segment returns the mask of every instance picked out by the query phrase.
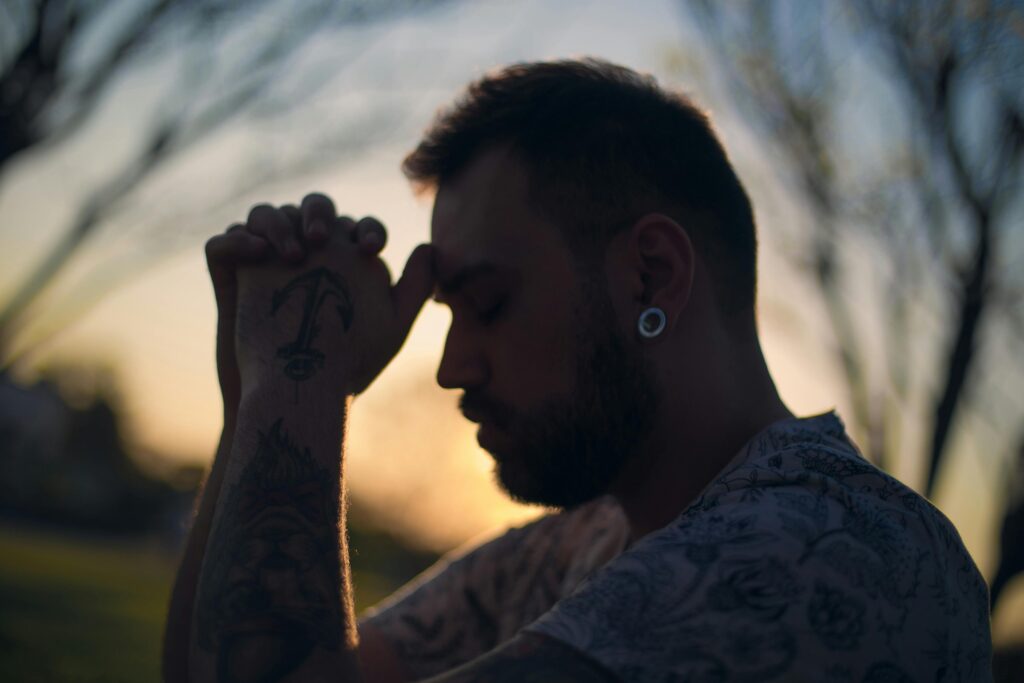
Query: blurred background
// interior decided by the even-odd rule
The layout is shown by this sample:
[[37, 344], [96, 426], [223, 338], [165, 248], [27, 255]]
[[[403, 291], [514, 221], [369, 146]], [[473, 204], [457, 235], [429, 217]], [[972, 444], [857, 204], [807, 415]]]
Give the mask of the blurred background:
[[[213, 353], [215, 312], [201, 245], [259, 202], [293, 203], [312, 190], [327, 192], [345, 214], [378, 216], [391, 231], [384, 258], [396, 274], [414, 245], [429, 239], [429, 203], [414, 199], [397, 166], [431, 118], [469, 80], [512, 61], [592, 55], [629, 65], [688, 92], [709, 109], [756, 207], [761, 234], [760, 323], [765, 350], [783, 396], [798, 414], [838, 409], [867, 457], [925, 495], [953, 520], [991, 587], [999, 680], [1024, 680], [1024, 95], [1024, 10], [1019, 3], [977, 0], [712, 1], [222, 0], [2, 0], [0, 15], [0, 680], [155, 681], [164, 610], [195, 493], [219, 436], [220, 412]], [[433, 383], [449, 316], [430, 302], [399, 357], [352, 409], [349, 452], [353, 559], [358, 607], [371, 605], [451, 548], [543, 513], [508, 502], [491, 482], [491, 462], [456, 409], [457, 396]]]

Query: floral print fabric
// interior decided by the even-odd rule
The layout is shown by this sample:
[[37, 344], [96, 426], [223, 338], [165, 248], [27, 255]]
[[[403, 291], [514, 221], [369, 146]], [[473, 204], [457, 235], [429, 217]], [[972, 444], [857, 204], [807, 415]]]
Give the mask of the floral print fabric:
[[701, 496], [670, 525], [647, 536], [591, 576], [527, 629], [562, 641], [589, 655], [625, 681], [790, 681], [879, 682], [991, 680], [991, 649], [987, 587], [951, 523], [922, 497], [865, 461], [851, 444], [838, 417], [830, 414], [776, 423], [753, 439]]
[[629, 528], [620, 506], [606, 497], [567, 512], [548, 515], [467, 551], [455, 553], [368, 614], [364, 622], [390, 642], [411, 677], [416, 680], [450, 670], [500, 645], [524, 628], [572, 645], [626, 681], [818, 681], [835, 683], [992, 680], [987, 588], [951, 523], [922, 497], [865, 461], [850, 442], [839, 419], [833, 414], [778, 422], [754, 437], [677, 520], [626, 548]]

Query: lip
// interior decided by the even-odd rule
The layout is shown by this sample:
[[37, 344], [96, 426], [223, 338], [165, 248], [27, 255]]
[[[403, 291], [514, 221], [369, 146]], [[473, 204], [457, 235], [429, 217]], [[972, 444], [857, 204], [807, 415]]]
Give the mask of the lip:
[[481, 422], [476, 435], [478, 445], [484, 450], [493, 454], [494, 438], [495, 436], [493, 427], [489, 423]]
[[469, 421], [474, 423], [481, 424], [486, 420], [482, 414], [471, 409], [463, 409], [462, 412], [463, 416]]

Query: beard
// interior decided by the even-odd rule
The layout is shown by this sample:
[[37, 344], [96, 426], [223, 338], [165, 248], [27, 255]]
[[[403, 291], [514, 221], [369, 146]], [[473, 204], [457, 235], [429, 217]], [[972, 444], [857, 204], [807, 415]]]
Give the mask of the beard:
[[462, 407], [488, 417], [505, 435], [500, 447], [489, 449], [496, 461], [496, 475], [499, 485], [516, 501], [570, 509], [608, 492], [621, 471], [649, 434], [659, 402], [653, 371], [637, 346], [620, 334], [606, 288], [590, 282], [579, 299], [575, 342], [575, 384], [569, 396], [552, 397], [530, 411], [517, 411], [498, 401], [467, 390], [461, 401]]

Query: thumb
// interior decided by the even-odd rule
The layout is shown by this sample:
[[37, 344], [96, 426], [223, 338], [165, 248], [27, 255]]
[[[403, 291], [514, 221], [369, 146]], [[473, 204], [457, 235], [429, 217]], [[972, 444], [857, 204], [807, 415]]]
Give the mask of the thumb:
[[397, 318], [403, 330], [407, 333], [427, 299], [432, 293], [434, 286], [433, 259], [433, 247], [428, 244], [419, 244], [409, 257], [400, 278], [392, 290], [392, 299]]

